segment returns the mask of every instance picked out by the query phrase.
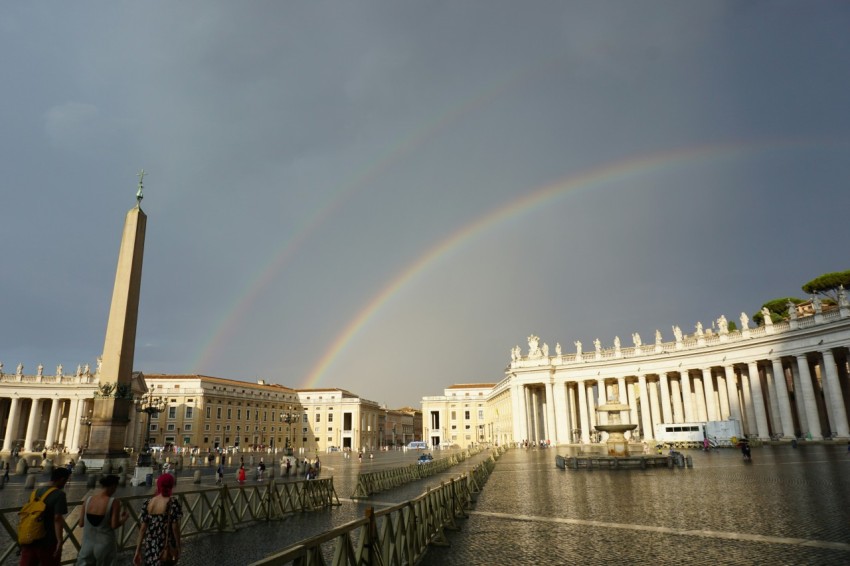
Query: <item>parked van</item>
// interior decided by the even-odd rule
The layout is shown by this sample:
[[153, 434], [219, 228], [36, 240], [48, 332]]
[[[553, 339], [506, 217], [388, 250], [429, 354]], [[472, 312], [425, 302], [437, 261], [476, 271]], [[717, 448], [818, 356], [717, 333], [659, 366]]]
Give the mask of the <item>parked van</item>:
[[427, 444], [423, 441], [411, 441], [407, 446], [408, 449], [416, 449], [421, 450], [426, 449], [428, 448]]

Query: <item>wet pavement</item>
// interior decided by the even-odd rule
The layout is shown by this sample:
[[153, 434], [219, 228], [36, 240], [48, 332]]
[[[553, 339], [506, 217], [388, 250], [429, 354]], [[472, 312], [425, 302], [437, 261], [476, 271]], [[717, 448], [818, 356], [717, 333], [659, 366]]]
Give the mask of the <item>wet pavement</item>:
[[731, 449], [710, 452], [684, 451], [693, 457], [694, 469], [561, 470], [554, 467], [555, 450], [511, 450], [500, 459], [484, 490], [460, 531], [447, 534], [451, 547], [430, 547], [422, 565], [521, 564], [649, 564], [850, 564], [850, 455], [843, 446], [809, 446], [796, 449], [783, 446], [753, 448], [753, 463], [744, 463], [739, 452]]
[[[743, 462], [738, 451], [729, 449], [710, 452], [683, 451], [693, 457], [693, 469], [561, 470], [554, 466], [555, 453], [566, 454], [566, 449], [511, 450], [502, 456], [460, 531], [447, 533], [450, 547], [431, 547], [421, 563], [425, 565], [622, 563], [627, 564], [850, 564], [850, 454], [842, 446], [766, 447], [754, 448], [752, 464]], [[246, 564], [272, 554], [300, 540], [360, 518], [371, 504], [377, 508], [408, 500], [473, 466], [485, 456], [479, 455], [446, 472], [361, 501], [351, 500], [358, 472], [395, 467], [414, 461], [418, 453], [381, 453], [372, 461], [346, 460], [339, 453], [323, 456], [323, 478], [332, 475], [341, 507], [295, 515], [280, 521], [255, 523], [233, 532], [187, 538], [181, 563], [187, 566], [215, 564]], [[26, 491], [14, 482], [0, 493], [2, 507], [18, 505]], [[86, 491], [83, 482], [68, 485], [69, 500], [80, 499]], [[178, 489], [198, 489], [188, 472], [178, 481]], [[152, 491], [144, 487], [126, 487], [121, 492], [137, 495]], [[202, 487], [214, 487], [211, 469], [205, 471]]]

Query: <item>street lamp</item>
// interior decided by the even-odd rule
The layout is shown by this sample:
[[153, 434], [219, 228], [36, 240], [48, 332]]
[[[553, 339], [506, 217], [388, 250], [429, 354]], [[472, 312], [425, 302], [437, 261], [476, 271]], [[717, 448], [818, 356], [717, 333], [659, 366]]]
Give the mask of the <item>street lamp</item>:
[[150, 423], [152, 415], [162, 412], [166, 409], [167, 403], [164, 398], [154, 395], [153, 391], [149, 391], [140, 398], [135, 401], [137, 411], [142, 412], [147, 414], [147, 424], [145, 430], [145, 437], [142, 452], [149, 452]]
[[85, 415], [80, 418], [80, 422], [81, 426], [86, 426], [87, 430], [85, 443], [82, 449], [87, 449], [90, 439], [92, 420], [92, 414], [91, 410]]

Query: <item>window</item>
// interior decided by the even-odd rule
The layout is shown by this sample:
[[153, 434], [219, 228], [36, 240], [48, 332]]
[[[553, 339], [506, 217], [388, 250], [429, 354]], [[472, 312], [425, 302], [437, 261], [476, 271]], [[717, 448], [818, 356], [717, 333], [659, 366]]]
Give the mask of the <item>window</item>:
[[[308, 432], [308, 428], [307, 427], [303, 427], [302, 432], [302, 434], [306, 434]], [[306, 442], [306, 437], [305, 440]]]
[[[333, 414], [334, 413], [330, 412], [328, 414], [328, 422], [333, 422]], [[332, 408], [328, 410], [331, 411], [332, 411]]]
[[309, 422], [308, 421], [308, 414], [306, 413], [305, 412], [302, 416], [302, 421], [305, 423]]
[[206, 417], [207, 419], [211, 418], [211, 407], [206, 407]]
[[451, 420], [457, 420], [456, 411], [451, 411]]
[[158, 424], [156, 423], [150, 423], [150, 431], [157, 431], [158, 429]]
[[184, 431], [186, 432], [188, 432], [192, 431], [192, 424], [185, 424], [184, 422]]
[[172, 423], [168, 423], [167, 426], [166, 430], [170, 432], [174, 431], [175, 429], [175, 425]]
[[479, 409], [478, 412], [478, 418], [479, 420], [483, 420], [484, 418], [484, 411], [483, 409]]
[[227, 410], [227, 419], [232, 419], [232, 410], [233, 409], [229, 408]]
[[221, 426], [220, 424], [216, 424], [216, 430], [217, 432], [221, 431]]
[[186, 407], [185, 410], [185, 419], [192, 419], [193, 417], [193, 407]]
[[469, 430], [471, 429], [471, 425], [470, 424], [466, 424], [465, 426], [465, 430]]
[[468, 410], [464, 411], [464, 418], [465, 420], [469, 420], [470, 418], [470, 412], [471, 411]]
[[237, 409], [237, 420], [241, 420], [242, 416], [241, 415], [241, 409]]
[[328, 431], [327, 429], [328, 432], [333, 432], [334, 428], [333, 430], [333, 427], [328, 427]]
[[221, 407], [217, 407], [216, 412], [216, 418], [220, 419], [222, 416], [222, 409]]
[[168, 409], [168, 418], [171, 419], [175, 419], [176, 417], [176, 407], [171, 405]]
[[210, 431], [210, 426], [209, 424], [205, 424], [205, 426], [204, 430], [206, 431]]
[[315, 415], [315, 422], [321, 422], [321, 414], [317, 412]]

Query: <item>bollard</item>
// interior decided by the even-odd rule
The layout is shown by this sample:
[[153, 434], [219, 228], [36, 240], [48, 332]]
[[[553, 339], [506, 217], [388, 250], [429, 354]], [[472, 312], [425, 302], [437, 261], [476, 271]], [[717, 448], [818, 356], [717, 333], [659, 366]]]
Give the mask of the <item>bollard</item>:
[[667, 461], [667, 466], [670, 470], [671, 469], [674, 467], [674, 460], [672, 456], [668, 456]]
[[686, 459], [685, 458], [687, 468], [692, 468], [693, 466], [692, 458], [691, 456], [687, 456]]
[[43, 472], [49, 476], [52, 472], [54, 468], [55, 467], [52, 459], [46, 459], [43, 464]]
[[96, 486], [98, 479], [98, 475], [94, 474], [90, 474], [87, 476], [87, 480], [86, 484], [89, 489], [93, 488]]
[[113, 467], [112, 462], [112, 460], [108, 458], [105, 458], [102, 465], [101, 472], [102, 474], [107, 475], [112, 474]]
[[80, 460], [78, 464], [74, 467], [74, 472], [72, 472], [76, 475], [85, 475], [87, 470], [87, 466], [83, 460]]
[[27, 474], [29, 467], [27, 461], [22, 457], [18, 462], [15, 468], [15, 474], [20, 475]]
[[32, 474], [28, 474], [25, 480], [25, 488], [28, 489], [33, 489], [35, 486], [36, 477]]
[[196, 484], [200, 484], [201, 482], [201, 474], [202, 476], [201, 470], [196, 470], [193, 475], [193, 483]]

